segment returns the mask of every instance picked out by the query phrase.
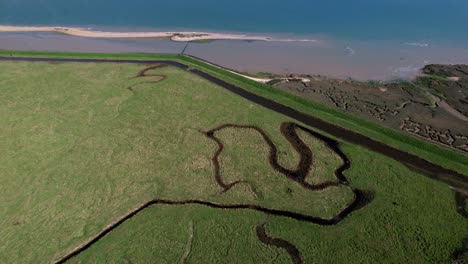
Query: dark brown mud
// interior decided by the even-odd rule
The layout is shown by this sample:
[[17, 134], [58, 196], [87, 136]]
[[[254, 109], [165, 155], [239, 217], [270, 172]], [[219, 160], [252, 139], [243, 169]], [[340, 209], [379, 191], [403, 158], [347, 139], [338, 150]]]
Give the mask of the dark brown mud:
[[129, 79], [143, 78], [150, 77], [156, 77], [156, 79], [157, 80], [140, 82], [127, 87], [127, 89], [133, 92], [135, 92], [135, 87], [142, 84], [151, 84], [158, 83], [166, 79], [167, 77], [166, 75], [160, 74], [149, 74], [147, 73], [148, 71], [166, 67], [168, 66], [164, 64], [158, 64], [156, 65], [152, 65], [142, 70], [135, 76]]
[[468, 200], [468, 196], [466, 193], [458, 192], [460, 191], [455, 191], [455, 199], [456, 209], [459, 214], [465, 218], [468, 218], [468, 213], [466, 209], [467, 204]]
[[266, 234], [265, 226], [263, 223], [262, 225], [258, 225], [256, 228], [256, 233], [259, 240], [263, 243], [270, 246], [273, 246], [284, 249], [289, 255], [291, 259], [294, 264], [302, 264], [303, 262], [301, 255], [299, 251], [296, 246], [286, 240], [278, 238], [274, 238], [270, 237]]
[[465, 237], [462, 242], [462, 243], [461, 247], [457, 249], [453, 252], [451, 256], [454, 264], [461, 263], [459, 264], [465, 263], [466, 257], [466, 256], [468, 253], [468, 237]]

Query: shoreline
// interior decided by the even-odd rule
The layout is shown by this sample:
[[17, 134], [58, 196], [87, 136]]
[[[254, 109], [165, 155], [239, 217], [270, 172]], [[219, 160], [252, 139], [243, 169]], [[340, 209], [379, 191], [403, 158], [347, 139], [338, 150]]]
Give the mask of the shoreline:
[[192, 31], [159, 31], [137, 32], [122, 32], [104, 31], [92, 30], [87, 28], [54, 26], [20, 26], [0, 25], [0, 32], [40, 32], [59, 33], [78, 37], [99, 38], [168, 38], [173, 41], [178, 42], [204, 41], [215, 40], [234, 40], [257, 41], [291, 42], [318, 42], [318, 40], [312, 39], [297, 39], [275, 38], [267, 36], [260, 36], [240, 34], [218, 33], [214, 32]]
[[[405, 44], [407, 40], [397, 40], [390, 42], [379, 41], [373, 42], [336, 39], [322, 35], [303, 35], [244, 32], [212, 32], [208, 29], [172, 28], [152, 28], [102, 27], [90, 25], [68, 25], [64, 27], [56, 27], [52, 25], [37, 26], [0, 24], [0, 49], [74, 52], [149, 53], [182, 53], [197, 57], [242, 73], [272, 73], [280, 75], [319, 75], [339, 79], [350, 79], [364, 81], [387, 81], [412, 79], [420, 74], [420, 69], [427, 64], [468, 64], [468, 55], [465, 48], [456, 48], [428, 41], [429, 47], [410, 46]], [[202, 31], [203, 35], [187, 35]], [[186, 34], [177, 36], [177, 32]], [[351, 54], [347, 47], [355, 52]], [[261, 75], [252, 77], [266, 77]]]

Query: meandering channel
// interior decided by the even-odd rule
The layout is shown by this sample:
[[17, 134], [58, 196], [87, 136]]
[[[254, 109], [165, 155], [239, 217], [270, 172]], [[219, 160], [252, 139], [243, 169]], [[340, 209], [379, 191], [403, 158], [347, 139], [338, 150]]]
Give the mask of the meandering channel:
[[166, 75], [160, 74], [149, 74], [147, 73], [148, 71], [166, 67], [168, 66], [164, 64], [155, 64], [157, 65], [152, 65], [142, 70], [135, 76], [131, 78], [130, 79], [130, 80], [139, 78], [152, 77], [157, 77], [157, 80], [149, 81], [145, 81], [134, 84], [126, 88], [129, 90], [133, 92], [137, 92], [133, 89], [137, 86], [143, 84], [151, 84], [158, 83], [166, 79], [167, 77]]
[[[244, 125], [225, 124], [203, 133], [218, 144], [218, 149], [212, 159], [215, 170], [215, 177], [218, 184], [223, 188], [223, 192], [227, 191], [235, 185], [243, 181], [238, 181], [231, 183], [224, 183], [220, 171], [220, 166], [219, 157], [224, 149], [224, 145], [220, 139], [216, 137], [216, 133], [222, 130], [230, 128], [239, 129], [248, 129], [256, 131], [262, 138], [269, 148], [269, 162], [272, 168], [292, 180], [298, 183], [303, 187], [312, 191], [324, 189], [330, 187], [342, 185], [348, 185], [348, 182], [342, 173], [345, 169], [349, 168], [350, 163], [348, 158], [344, 154], [338, 147], [338, 142], [297, 124], [290, 122], [284, 122], [281, 126], [280, 130], [282, 134], [292, 146], [299, 155], [300, 159], [296, 169], [289, 169], [280, 165], [278, 161], [278, 149], [271, 139], [263, 130], [256, 126]], [[313, 161], [313, 155], [311, 150], [302, 140], [297, 133], [297, 128], [318, 139], [326, 144], [326, 146], [339, 156], [343, 160], [343, 165], [334, 173], [339, 181], [326, 181], [316, 185], [312, 185], [305, 181], [306, 177], [309, 173], [312, 167]]]
[[[336, 141], [332, 139], [292, 122], [286, 122], [281, 125], [281, 132], [287, 139], [300, 156], [299, 164], [295, 170], [287, 169], [278, 164], [278, 151], [276, 146], [266, 133], [259, 128], [254, 126], [224, 125], [203, 133], [218, 143], [218, 150], [216, 151], [212, 160], [215, 170], [215, 178], [217, 183], [226, 191], [239, 182], [239, 181], [229, 184], [224, 183], [220, 171], [219, 157], [224, 147], [223, 143], [215, 136], [215, 132], [229, 127], [253, 129], [262, 135], [263, 138], [270, 148], [269, 156], [270, 166], [292, 180], [311, 191], [316, 191], [320, 190], [341, 184], [349, 186], [348, 182], [342, 172], [349, 168], [351, 163], [344, 153], [340, 150]], [[56, 263], [63, 263], [76, 256], [103, 238], [110, 232], [148, 207], [156, 205], [202, 205], [217, 209], [242, 210], [251, 210], [274, 216], [286, 217], [300, 221], [327, 226], [335, 225], [342, 221], [353, 211], [361, 208], [366, 205], [369, 201], [362, 191], [350, 188], [354, 194], [354, 198], [336, 215], [332, 218], [321, 218], [316, 216], [290, 211], [265, 207], [254, 204], [220, 204], [207, 201], [191, 199], [187, 200], [177, 200], [155, 199], [149, 201], [133, 210], [115, 222], [109, 225], [94, 237], [73, 250], [67, 255], [56, 261]], [[334, 173], [339, 182], [327, 182], [316, 185], [311, 185], [305, 181], [306, 177], [312, 166], [312, 152], [308, 146], [301, 140], [295, 129], [300, 129], [323, 142], [342, 159], [342, 165], [336, 169]]]
[[302, 264], [303, 262], [301, 255], [299, 251], [296, 246], [286, 240], [279, 238], [273, 238], [267, 235], [264, 224], [263, 224], [256, 226], [256, 233], [259, 240], [263, 243], [267, 245], [273, 246], [284, 249], [289, 255], [291, 259], [294, 264]]
[[[347, 186], [354, 194], [353, 200], [348, 203], [344, 209], [331, 219], [324, 219], [302, 215], [301, 220], [321, 225], [335, 225], [344, 219], [349, 213], [366, 205], [372, 199], [372, 195], [367, 195], [371, 192], [358, 190], [351, 187], [348, 181], [343, 174], [344, 171], [350, 168], [351, 163], [347, 156], [340, 150], [338, 142], [324, 135], [318, 133], [298, 124], [291, 122], [285, 122], [281, 124], [280, 130], [282, 134], [289, 142], [299, 155], [299, 162], [296, 169], [289, 169], [280, 165], [278, 161], [278, 149], [269, 136], [261, 129], [255, 126], [226, 124], [210, 130], [203, 132], [206, 136], [216, 142], [218, 147], [212, 159], [214, 169], [215, 179], [218, 184], [223, 190], [222, 192], [226, 192], [234, 186], [242, 182], [240, 180], [229, 183], [225, 183], [222, 177], [219, 158], [224, 148], [224, 144], [220, 139], [216, 137], [216, 132], [229, 128], [242, 129], [251, 129], [259, 133], [269, 148], [269, 162], [271, 167], [275, 170], [284, 175], [290, 180], [294, 181], [310, 191], [320, 191], [332, 187], [342, 185]], [[306, 182], [306, 178], [312, 168], [313, 160], [313, 154], [311, 150], [302, 140], [297, 133], [298, 128], [299, 129], [326, 144], [327, 147], [340, 157], [342, 164], [333, 172], [338, 181], [327, 181], [314, 185]], [[291, 215], [301, 215], [290, 211]]]

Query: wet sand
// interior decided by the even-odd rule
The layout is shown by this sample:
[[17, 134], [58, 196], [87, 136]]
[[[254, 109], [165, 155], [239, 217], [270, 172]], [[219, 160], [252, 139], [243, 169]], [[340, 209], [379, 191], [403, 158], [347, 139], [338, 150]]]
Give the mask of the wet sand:
[[[315, 75], [321, 75], [345, 79], [350, 78], [361, 80], [387, 80], [413, 77], [420, 73], [420, 69], [425, 65], [431, 63], [449, 64], [468, 63], [468, 48], [437, 46], [421, 47], [409, 46], [402, 43], [367, 43], [363, 42], [349, 43], [343, 43], [338, 40], [325, 40], [319, 43], [284, 43], [216, 41], [207, 45], [199, 43], [191, 43], [187, 49], [186, 53], [232, 69], [248, 72], [271, 72], [281, 74], [301, 73]], [[355, 52], [351, 53], [346, 49], [350, 45]]]
[[275, 41], [270, 37], [239, 34], [218, 33], [204, 32], [199, 32], [195, 31], [191, 32], [162, 32], [153, 31], [143, 32], [125, 32], [103, 31], [94, 30], [86, 28], [51, 26], [16, 26], [0, 25], [0, 32], [49, 32], [81, 37], [94, 38], [169, 38], [173, 41], [181, 42], [207, 40], [245, 40], [268, 41]]
[[[199, 43], [191, 42], [187, 48], [185, 54], [196, 56], [217, 64], [240, 71], [253, 73], [260, 72], [269, 72], [281, 74], [301, 73], [315, 75], [322, 75], [339, 78], [351, 78], [359, 80], [385, 80], [415, 77], [425, 64], [434, 63], [449, 64], [462, 63], [468, 63], [468, 47], [454, 47], [447, 45], [414, 46], [401, 42], [376, 42], [372, 43], [362, 42], [347, 42], [328, 38], [321, 36], [306, 36], [305, 39], [319, 39], [315, 42], [303, 42], [298, 38], [294, 41], [275, 42], [269, 41], [219, 40], [206, 43]], [[0, 32], [0, 49], [52, 51], [105, 52], [182, 53], [186, 43], [156, 38], [89, 38], [66, 35], [52, 32], [26, 32], [20, 33]], [[291, 36], [273, 36], [276, 38], [286, 40], [295, 38]]]

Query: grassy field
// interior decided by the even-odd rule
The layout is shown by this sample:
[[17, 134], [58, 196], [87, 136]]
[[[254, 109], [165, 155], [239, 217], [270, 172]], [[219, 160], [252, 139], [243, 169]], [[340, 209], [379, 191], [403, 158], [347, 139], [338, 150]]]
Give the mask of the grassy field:
[[123, 53], [117, 54], [95, 53], [48, 52], [28, 51], [0, 51], [0, 56], [54, 57], [63, 58], [132, 59], [140, 60], [163, 59], [175, 60], [213, 75], [221, 79], [237, 85], [251, 92], [255, 93], [311, 115], [315, 116], [359, 133], [386, 144], [421, 157], [432, 162], [457, 171], [464, 174], [468, 174], [468, 159], [463, 155], [442, 147], [402, 133], [402, 132], [387, 128], [366, 120], [360, 118], [305, 99], [237, 75], [190, 57], [173, 54], [145, 54], [131, 53], [127, 54]]
[[[314, 192], [305, 189], [271, 168], [267, 158], [268, 147], [254, 130], [228, 129], [216, 134], [226, 146], [220, 157], [222, 175], [226, 182], [241, 180], [246, 181], [223, 193], [213, 177], [212, 158], [218, 146], [202, 133], [223, 124], [255, 125], [265, 131], [279, 149], [280, 164], [288, 168], [297, 163], [298, 155], [280, 133], [280, 124], [291, 120], [240, 98], [188, 72], [172, 67], [160, 68], [147, 72], [167, 77], [132, 78], [150, 65], [64, 63], [0, 62], [0, 147], [3, 151], [0, 160], [0, 235], [4, 242], [0, 244], [0, 263], [42, 263], [56, 260], [90, 239], [108, 225], [142, 204], [154, 198], [173, 200], [197, 199], [220, 204], [246, 203], [327, 218], [333, 217], [353, 199], [353, 194], [347, 186], [340, 186]], [[392, 262], [450, 262], [450, 252], [459, 247], [466, 232], [466, 221], [456, 213], [452, 191], [445, 185], [413, 172], [396, 162], [356, 146], [343, 143], [342, 148], [352, 162], [351, 168], [344, 173], [354, 188], [372, 191], [376, 195], [369, 205], [353, 213], [337, 226], [326, 227], [248, 210], [215, 209], [200, 205], [151, 206], [117, 228], [70, 262], [95, 263], [109, 262], [168, 263], [180, 262], [199, 263], [229, 262], [233, 263], [286, 262], [290, 259], [283, 249], [268, 246], [259, 241], [255, 233], [255, 226], [264, 223], [269, 236], [288, 240], [298, 248], [305, 262], [375, 262], [384, 258]], [[333, 172], [340, 164], [338, 157], [317, 139], [300, 133], [313, 152], [316, 160], [308, 181], [333, 180]]]
[[265, 222], [270, 236], [285, 239], [295, 244], [303, 255], [304, 263], [450, 263], [450, 253], [453, 248], [461, 246], [462, 237], [466, 234], [466, 220], [455, 213], [453, 202], [453, 194], [444, 186], [417, 175], [382, 157], [376, 157], [364, 150], [345, 144], [345, 151], [358, 155], [351, 155], [355, 164], [371, 163], [371, 168], [355, 165], [347, 174], [353, 186], [371, 189], [375, 192], [375, 199], [366, 207], [352, 214], [348, 219], [336, 226], [326, 227], [255, 213], [239, 211], [223, 211], [195, 206], [186, 206], [179, 208], [162, 206], [150, 208], [116, 230], [107, 237], [71, 261], [71, 263], [91, 263], [114, 262], [125, 260], [136, 261], [158, 259], [162, 263], [172, 263], [179, 262], [185, 252], [190, 237], [189, 226], [192, 221], [194, 231], [188, 263], [274, 263], [288, 263], [288, 256], [284, 251], [263, 245], [255, 236], [255, 226]]

